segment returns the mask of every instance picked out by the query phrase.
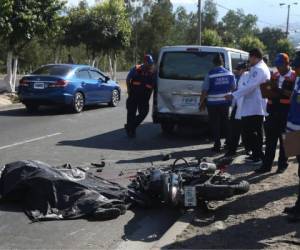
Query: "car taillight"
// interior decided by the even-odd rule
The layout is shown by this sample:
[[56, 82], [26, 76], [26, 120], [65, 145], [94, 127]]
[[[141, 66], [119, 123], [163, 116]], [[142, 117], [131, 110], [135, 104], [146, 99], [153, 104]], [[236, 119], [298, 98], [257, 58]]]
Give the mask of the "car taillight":
[[29, 81], [25, 79], [21, 79], [19, 82], [19, 85], [22, 86], [26, 87], [29, 86]]
[[54, 83], [48, 86], [51, 87], [63, 87], [68, 86], [66, 85], [70, 82], [66, 80], [59, 80]]

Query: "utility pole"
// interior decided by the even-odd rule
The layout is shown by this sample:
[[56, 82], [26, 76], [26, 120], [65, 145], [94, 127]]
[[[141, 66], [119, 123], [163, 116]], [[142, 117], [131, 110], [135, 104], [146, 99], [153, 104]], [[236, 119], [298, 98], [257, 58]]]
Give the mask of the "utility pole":
[[202, 31], [202, 22], [201, 18], [202, 20], [201, 15], [202, 17], [201, 12], [201, 0], [198, 0], [198, 44], [201, 45]]
[[289, 32], [289, 26], [290, 12], [290, 8], [292, 4], [295, 5], [299, 4], [296, 2], [295, 2], [291, 4], [281, 3], [278, 5], [282, 6], [287, 5], [288, 9], [287, 17], [286, 30], [286, 38], [288, 38]]

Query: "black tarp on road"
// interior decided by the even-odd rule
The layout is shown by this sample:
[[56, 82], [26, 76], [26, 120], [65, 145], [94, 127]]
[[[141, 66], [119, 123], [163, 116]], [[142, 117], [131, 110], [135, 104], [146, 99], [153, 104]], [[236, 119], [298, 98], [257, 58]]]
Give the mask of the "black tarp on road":
[[90, 172], [85, 172], [78, 168], [73, 168], [69, 165], [58, 167], [54, 167], [42, 162], [36, 161], [18, 161], [8, 164], [6, 164], [2, 170], [0, 181], [0, 196], [3, 201], [7, 200], [20, 202], [29, 218], [34, 221], [57, 219], [73, 219], [85, 217], [89, 219], [98, 220], [113, 219], [126, 212], [127, 189], [122, 187], [118, 184], [107, 181], [97, 176]]

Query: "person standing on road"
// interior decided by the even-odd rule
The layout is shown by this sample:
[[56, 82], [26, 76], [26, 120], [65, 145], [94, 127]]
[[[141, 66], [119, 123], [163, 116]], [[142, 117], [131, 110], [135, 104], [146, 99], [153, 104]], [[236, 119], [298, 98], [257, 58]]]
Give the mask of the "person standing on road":
[[[238, 103], [233, 103], [232, 111], [230, 117], [230, 134], [229, 139], [228, 150], [224, 157], [231, 157], [235, 155], [238, 147], [242, 131], [241, 119], [240, 118], [236, 119], [236, 114], [238, 107]], [[235, 69], [235, 74], [237, 83], [237, 87], [235, 91], [244, 85], [247, 81], [249, 76], [248, 67], [247, 63], [245, 62], [240, 62]], [[245, 142], [243, 139], [243, 143], [245, 144]], [[246, 144], [245, 147], [247, 149]]]
[[234, 90], [236, 85], [234, 75], [230, 71], [223, 67], [224, 64], [222, 56], [219, 54], [213, 58], [214, 69], [211, 70], [206, 77], [202, 88], [202, 92], [200, 100], [200, 109], [203, 110], [204, 108], [203, 104], [206, 100], [206, 104], [208, 112], [210, 128], [211, 128], [214, 142], [214, 145], [212, 149], [213, 152], [220, 152], [221, 148], [221, 133], [223, 128], [226, 134], [225, 135], [226, 139], [227, 139], [229, 127], [229, 108], [231, 105], [231, 101], [225, 99], [225, 95], [229, 94]]
[[154, 65], [154, 61], [151, 55], [145, 55], [144, 60], [144, 64], [138, 65], [131, 69], [128, 75], [126, 80], [128, 96], [126, 103], [127, 113], [127, 124], [125, 124], [125, 129], [128, 137], [135, 137], [136, 129], [142, 122], [146, 117], [149, 111], [149, 100], [151, 96], [156, 80]]
[[261, 84], [266, 82], [266, 81], [270, 80], [270, 72], [267, 66], [262, 59], [263, 58], [263, 54], [261, 50], [256, 48], [249, 51], [249, 62], [251, 67], [248, 80], [245, 85], [232, 94], [225, 97], [228, 101], [234, 99], [234, 101], [239, 102], [241, 99], [241, 106], [239, 110], [236, 115], [237, 117], [241, 117], [242, 121], [242, 128], [245, 138], [247, 144], [252, 152], [252, 155], [246, 158], [246, 161], [252, 163], [256, 165], [262, 164], [262, 160], [264, 155], [262, 150], [263, 142], [263, 126], [264, 116], [267, 116], [266, 109], [267, 101], [262, 98], [260, 87]]
[[283, 145], [283, 139], [282, 135], [285, 131], [290, 104], [290, 99], [294, 86], [296, 78], [296, 73], [290, 68], [289, 63], [289, 57], [286, 53], [281, 53], [276, 56], [275, 61], [275, 65], [277, 68], [277, 72], [272, 73], [272, 81], [277, 85], [272, 92], [272, 98], [268, 99], [267, 111], [269, 115], [266, 117], [265, 128], [266, 140], [266, 144], [265, 153], [263, 161], [263, 165], [254, 172], [259, 173], [263, 173], [271, 171], [276, 152], [277, 143], [279, 139], [280, 145], [280, 150], [278, 162], [278, 168], [277, 173], [283, 173], [288, 166], [287, 158], [285, 152]]
[[[296, 56], [296, 57], [292, 63], [292, 67], [293, 67], [298, 77], [296, 81], [295, 87], [293, 92], [292, 94], [290, 108], [287, 121], [286, 132], [299, 131], [300, 131], [300, 54]], [[285, 208], [284, 212], [288, 214], [288, 220], [292, 222], [299, 222], [300, 220], [300, 183], [299, 181], [298, 195], [297, 200], [294, 206], [295, 207], [291, 207]], [[298, 164], [298, 175], [300, 179], [300, 155], [297, 156]]]

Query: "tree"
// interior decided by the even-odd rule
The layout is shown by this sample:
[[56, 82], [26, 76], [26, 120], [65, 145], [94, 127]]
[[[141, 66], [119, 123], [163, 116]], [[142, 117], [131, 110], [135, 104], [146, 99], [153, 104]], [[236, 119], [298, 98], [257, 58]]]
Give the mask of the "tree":
[[266, 46], [267, 51], [271, 60], [273, 60], [278, 52], [277, 47], [277, 42], [282, 39], [285, 39], [285, 32], [278, 28], [273, 28], [265, 27], [267, 28], [263, 28], [262, 31], [258, 32], [257, 35], [257, 36]]
[[172, 12], [172, 3], [168, 0], [161, 0], [154, 3], [149, 12], [145, 13], [144, 16], [143, 21], [139, 23], [140, 27], [139, 38], [140, 44], [139, 48], [139, 52], [140, 58], [146, 53], [152, 53], [157, 58], [160, 48], [166, 45], [172, 44], [171, 37], [172, 32], [172, 28], [175, 22], [173, 13]]
[[292, 57], [295, 52], [295, 49], [292, 43], [288, 39], [284, 38], [279, 40], [278, 40], [275, 45], [276, 52], [279, 53], [286, 53], [290, 56], [288, 57]]
[[4, 43], [7, 49], [7, 86], [8, 91], [13, 92], [15, 91], [15, 86], [18, 63], [18, 55], [27, 44], [35, 37], [42, 37], [46, 38], [50, 31], [53, 31], [57, 29], [57, 20], [65, 4], [65, 2], [58, 0], [45, 0], [41, 1], [29, 0], [0, 0], [0, 35], [2, 43]]
[[247, 51], [249, 51], [254, 48], [259, 48], [263, 50], [265, 50], [265, 45], [256, 37], [249, 35], [251, 36], [246, 36], [242, 38], [241, 39], [239, 44], [241, 49]]
[[219, 23], [219, 28], [218, 26], [219, 33], [223, 38], [224, 43], [227, 45], [229, 44], [233, 46], [237, 46], [242, 38], [249, 35], [254, 36], [254, 35], [257, 31], [258, 30], [256, 25], [257, 21], [257, 17], [253, 15], [250, 14], [246, 15], [242, 9], [238, 9], [237, 11], [229, 10], [226, 15], [222, 18], [222, 22]]
[[202, 24], [203, 30], [208, 29], [213, 29], [217, 27], [217, 24], [218, 12], [216, 4], [214, 1], [215, 0], [206, 0], [204, 4], [203, 10], [202, 13]]
[[91, 29], [92, 33], [89, 34], [89, 39], [88, 44], [93, 51], [94, 52], [101, 52], [108, 55], [110, 64], [110, 70], [113, 78], [115, 78], [116, 73], [117, 61], [117, 56], [118, 52], [128, 46], [130, 42], [131, 34], [131, 27], [129, 19], [124, 5], [124, 1], [120, 0], [110, 0], [103, 3], [91, 9], [90, 14], [92, 28]]
[[222, 46], [222, 38], [218, 35], [217, 31], [209, 29], [205, 29], [202, 36], [202, 44], [208, 46]]

